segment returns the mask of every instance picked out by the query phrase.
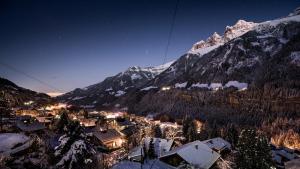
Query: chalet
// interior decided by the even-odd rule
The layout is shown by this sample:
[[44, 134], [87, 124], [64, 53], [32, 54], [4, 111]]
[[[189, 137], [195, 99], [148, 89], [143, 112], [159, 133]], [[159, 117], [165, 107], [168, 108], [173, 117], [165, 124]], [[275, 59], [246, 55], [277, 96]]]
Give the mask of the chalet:
[[218, 137], [216, 138], [215, 138], [203, 141], [202, 142], [215, 151], [219, 153], [224, 153], [222, 152], [230, 151], [231, 149], [231, 144], [225, 140], [219, 137]]
[[53, 118], [55, 117], [51, 116], [44, 116], [42, 117], [36, 117], [36, 120], [41, 123], [45, 125], [45, 126], [49, 126], [53, 121]]
[[286, 164], [290, 164], [288, 162], [292, 161], [298, 158], [299, 158], [296, 152], [293, 150], [286, 148], [278, 148], [276, 147], [271, 145], [272, 151], [271, 149], [273, 160], [276, 162], [277, 166], [284, 168], [282, 167]]
[[45, 129], [46, 128], [43, 124], [38, 121], [39, 120], [34, 119], [30, 118], [32, 119], [24, 119], [20, 120], [20, 119], [16, 121], [16, 127], [20, 129], [21, 131], [30, 133], [35, 132], [39, 132]]
[[124, 130], [126, 128], [131, 127], [129, 126], [133, 126], [135, 125], [128, 120], [126, 119], [123, 120], [116, 120], [116, 128], [119, 130]]
[[161, 161], [166, 163], [174, 167], [179, 167], [179, 165], [184, 163], [189, 164], [197, 168], [208, 169], [212, 167], [216, 161], [220, 158], [220, 154], [216, 152], [209, 147], [205, 144], [200, 141], [196, 141], [183, 145], [165, 153], [161, 156], [159, 158]]
[[113, 149], [120, 148], [122, 145], [124, 141], [121, 134], [117, 131], [114, 129], [110, 129], [103, 131], [99, 131], [93, 132], [94, 140], [101, 145], [102, 145], [109, 149]]
[[135, 126], [130, 126], [120, 131], [122, 135], [126, 138], [127, 138], [133, 135], [137, 130]]
[[95, 119], [88, 119], [82, 118], [84, 119], [79, 119], [80, 125], [86, 127], [95, 127], [96, 125], [97, 120]]

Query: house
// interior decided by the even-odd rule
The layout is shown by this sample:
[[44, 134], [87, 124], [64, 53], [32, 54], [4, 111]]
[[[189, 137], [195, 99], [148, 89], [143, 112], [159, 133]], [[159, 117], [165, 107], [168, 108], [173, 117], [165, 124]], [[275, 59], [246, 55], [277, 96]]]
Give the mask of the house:
[[124, 141], [121, 134], [117, 131], [114, 129], [107, 129], [109, 130], [101, 131], [97, 131], [93, 132], [93, 136], [94, 136], [96, 142], [100, 143], [100, 145], [102, 145], [109, 149], [113, 149], [120, 148], [122, 145]]
[[216, 161], [220, 158], [220, 154], [211, 149], [209, 146], [200, 141], [195, 141], [190, 143], [189, 143], [176, 148], [163, 154], [159, 159], [164, 162], [174, 167], [179, 167], [181, 164], [186, 163], [184, 164], [189, 164], [197, 168], [208, 169], [212, 167]]
[[230, 151], [231, 149], [231, 144], [225, 140], [219, 137], [218, 137], [216, 138], [215, 138], [203, 141], [202, 142], [215, 151], [219, 153], [225, 152], [226, 151]]
[[137, 130], [138, 129], [134, 126], [130, 126], [120, 131], [123, 136], [127, 138], [128, 138], [134, 134]]
[[[163, 154], [171, 150], [171, 149], [174, 145], [174, 140], [170, 140], [158, 138], [153, 138], [154, 148], [155, 153], [157, 157], [159, 157]], [[146, 137], [144, 141], [146, 151], [150, 150], [149, 149], [149, 147], [151, 139], [150, 137]]]
[[126, 119], [116, 119], [116, 127], [118, 130], [122, 130], [131, 126], [133, 126], [135, 125], [128, 120]]
[[272, 154], [273, 160], [276, 162], [277, 166], [283, 167], [286, 163], [289, 164], [288, 162], [298, 158], [296, 153], [294, 151], [287, 148], [277, 148], [273, 146], [271, 146], [272, 148], [271, 152]]
[[17, 129], [18, 127], [21, 131], [26, 132], [30, 132], [28, 133], [34, 132], [38, 132], [44, 130], [46, 127], [41, 123], [37, 120], [35, 119], [27, 119], [23, 120], [17, 120], [16, 123]]
[[97, 120], [95, 119], [89, 119], [81, 118], [83, 119], [79, 119], [80, 125], [86, 127], [95, 127], [96, 125]]
[[37, 121], [47, 126], [48, 126], [52, 123], [53, 119], [53, 115], [52, 117], [50, 116], [44, 116], [40, 117], [35, 117]]

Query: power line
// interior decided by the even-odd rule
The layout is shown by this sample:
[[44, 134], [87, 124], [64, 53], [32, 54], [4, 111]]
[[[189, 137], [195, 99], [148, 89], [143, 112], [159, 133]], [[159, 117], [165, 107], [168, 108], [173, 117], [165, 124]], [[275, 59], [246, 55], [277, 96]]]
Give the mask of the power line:
[[166, 47], [164, 55], [163, 65], [166, 61], [169, 48], [172, 35], [175, 23], [175, 21], [177, 13], [178, 8], [179, 0], [176, 0], [175, 10], [174, 11], [172, 20], [170, 30], [168, 36], [167, 44]]
[[26, 76], [26, 77], [38, 82], [43, 85], [48, 87], [49, 88], [59, 92], [61, 92], [63, 91], [55, 87], [54, 86], [47, 83], [31, 75], [27, 74], [27, 73], [16, 68], [8, 64], [1, 62], [0, 63], [0, 64], [12, 70], [25, 76]]

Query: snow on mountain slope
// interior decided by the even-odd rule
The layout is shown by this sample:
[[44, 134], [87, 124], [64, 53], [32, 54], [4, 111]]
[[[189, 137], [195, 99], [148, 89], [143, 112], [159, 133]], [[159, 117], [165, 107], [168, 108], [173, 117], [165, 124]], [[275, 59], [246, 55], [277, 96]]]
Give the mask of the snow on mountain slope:
[[[200, 41], [193, 45], [192, 49], [178, 59], [165, 71], [160, 74], [145, 86], [176, 86], [177, 83], [188, 82], [186, 88], [193, 86], [210, 86], [211, 83], [222, 83], [223, 87], [228, 81], [237, 81], [243, 84], [249, 84], [258, 77], [257, 73], [266, 60], [274, 61], [275, 57], [283, 52], [287, 52], [289, 53], [283, 56], [292, 56], [286, 59], [288, 62], [279, 61], [283, 64], [290, 64], [297, 65], [297, 57], [294, 57], [296, 53], [291, 54], [288, 52], [298, 52], [297, 45], [290, 46], [289, 41], [295, 41], [300, 31], [300, 15], [293, 15], [273, 20], [260, 23], [247, 22], [243, 20], [239, 20], [235, 25], [226, 27], [224, 35], [220, 36], [219, 34], [215, 33], [205, 41], [204, 40]], [[242, 88], [239, 86], [233, 86], [239, 89]]]
[[59, 100], [74, 104], [95, 105], [100, 105], [107, 104], [124, 95], [129, 91], [132, 91], [142, 86], [147, 82], [155, 77], [159, 74], [167, 69], [174, 61], [172, 61], [162, 65], [149, 67], [144, 67], [134, 66], [130, 67], [124, 71], [117, 74], [117, 75], [107, 78], [103, 81], [99, 83], [86, 87], [82, 89], [75, 89], [75, 90], [58, 97]]

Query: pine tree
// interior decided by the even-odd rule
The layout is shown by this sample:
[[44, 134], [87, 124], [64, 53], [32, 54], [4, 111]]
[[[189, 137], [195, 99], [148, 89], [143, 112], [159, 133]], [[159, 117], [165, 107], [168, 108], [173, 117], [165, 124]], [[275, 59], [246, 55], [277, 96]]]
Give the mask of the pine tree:
[[159, 125], [156, 125], [154, 128], [154, 137], [157, 138], [162, 138], [162, 133], [161, 129]]
[[187, 133], [187, 137], [188, 135], [187, 140], [188, 142], [192, 142], [197, 140], [198, 138], [198, 136], [195, 122], [193, 121], [192, 121], [189, 126]]
[[271, 168], [273, 165], [270, 153], [270, 148], [268, 142], [268, 141], [265, 136], [257, 135], [256, 131], [253, 129], [247, 129], [242, 131], [239, 137], [237, 148], [239, 152], [239, 154], [237, 160], [237, 168], [240, 169], [248, 169], [259, 168], [257, 169]]
[[209, 134], [209, 138], [212, 138], [219, 137], [219, 134], [217, 124], [215, 120], [214, 120], [210, 131]]
[[60, 133], [64, 133], [66, 129], [66, 128], [69, 124], [70, 123], [70, 119], [69, 118], [66, 110], [64, 110], [60, 112], [60, 117], [56, 125], [57, 132]]
[[95, 151], [93, 149], [90, 144], [88, 139], [78, 121], [72, 122], [74, 121], [70, 121], [67, 126], [67, 130], [64, 131], [67, 133], [60, 137], [59, 142], [60, 140], [60, 145], [55, 148], [55, 155], [57, 162], [56, 167], [65, 169], [66, 168], [70, 169], [89, 168], [91, 164], [93, 161], [91, 158]]
[[228, 142], [229, 141], [233, 147], [235, 147], [238, 141], [238, 136], [239, 138], [238, 134], [238, 130], [237, 132], [236, 128], [234, 124], [231, 124], [228, 129], [227, 132], [226, 138]]
[[257, 150], [256, 159], [257, 168], [270, 168], [274, 166], [274, 162], [273, 164], [271, 153], [270, 155], [271, 150], [270, 146], [268, 142], [268, 140], [265, 136], [261, 135], [260, 134], [257, 138], [257, 142], [256, 147]]
[[157, 155], [155, 155], [154, 140], [155, 139], [151, 138], [149, 143], [148, 156], [150, 159], [156, 158], [154, 157]]

